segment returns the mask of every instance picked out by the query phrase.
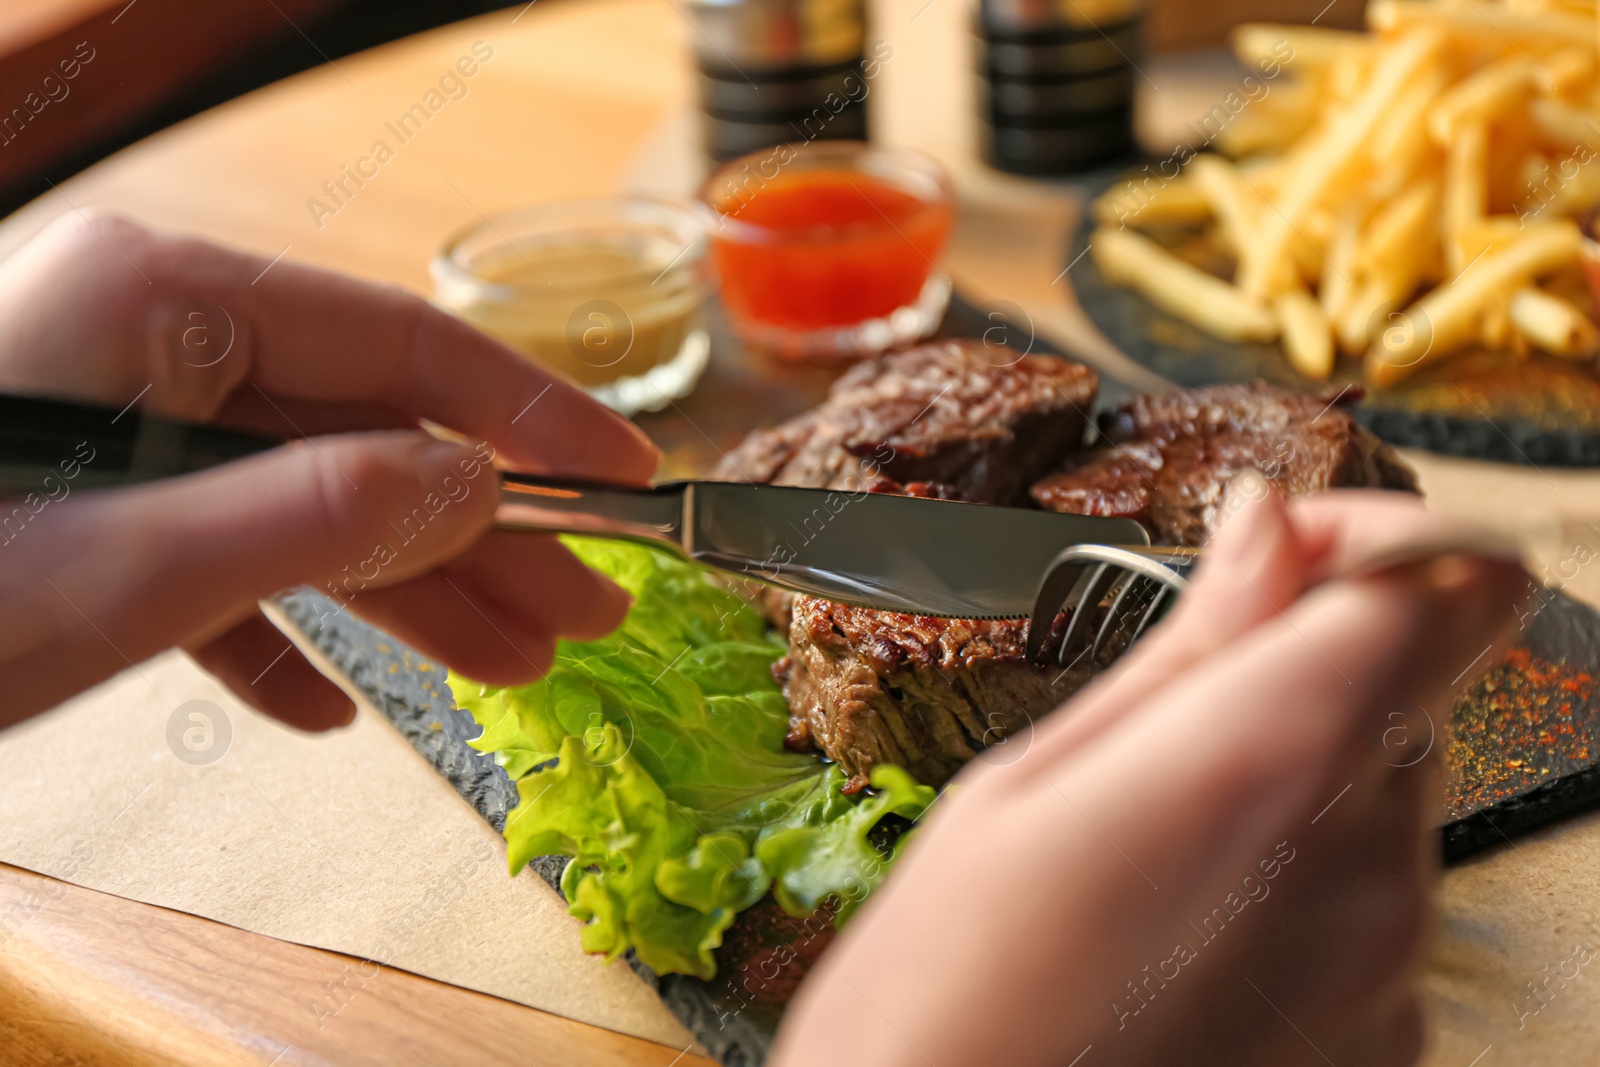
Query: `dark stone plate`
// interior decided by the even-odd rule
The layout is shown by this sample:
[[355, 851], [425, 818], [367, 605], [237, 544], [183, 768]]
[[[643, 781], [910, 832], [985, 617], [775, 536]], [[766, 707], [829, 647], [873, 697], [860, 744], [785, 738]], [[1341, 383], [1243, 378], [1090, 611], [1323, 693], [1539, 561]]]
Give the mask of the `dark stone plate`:
[[[1590, 672], [1600, 672], [1600, 614], [1559, 594], [1549, 593], [1526, 618], [1523, 645], [1507, 664], [1482, 666], [1487, 672], [1451, 710], [1452, 732], [1425, 714], [1384, 734], [1386, 759], [1405, 767], [1452, 735], [1443, 854], [1450, 864], [1600, 804], [1600, 696]], [[424, 657], [309, 591], [283, 597], [282, 604], [292, 621], [497, 831], [519, 798], [505, 770], [467, 744], [481, 732], [469, 714], [457, 709], [437, 667], [420, 670]], [[753, 1067], [763, 1062], [788, 998], [832, 936], [826, 921], [788, 917], [768, 898], [740, 915], [717, 952], [718, 976], [710, 982], [681, 975], [658, 976], [630, 957], [629, 962], [711, 1054], [729, 1067]], [[734, 354], [728, 341], [717, 338], [711, 368], [694, 397], [639, 421], [667, 451], [674, 474], [700, 468], [755, 426], [787, 417], [819, 402], [838, 369], [772, 364]], [[957, 300], [940, 335], [977, 337], [1039, 354], [1058, 354], [1005, 317], [1003, 306], [976, 307]], [[556, 890], [567, 858], [551, 856], [534, 860], [533, 867]], [[1131, 394], [1124, 385], [1103, 378], [1101, 404], [1114, 404]]]
[[[1536, 354], [1525, 361], [1506, 355], [1480, 351], [1464, 353], [1422, 369], [1394, 389], [1367, 392], [1353, 411], [1360, 422], [1389, 443], [1454, 455], [1529, 465], [1600, 466], [1600, 380], [1592, 366]], [[1071, 240], [1067, 260], [1073, 287], [1088, 317], [1107, 338], [1132, 359], [1179, 386], [1192, 387], [1261, 379], [1302, 392], [1336, 391], [1361, 385], [1358, 362], [1342, 358], [1331, 382], [1317, 382], [1299, 375], [1289, 364], [1277, 344], [1223, 342], [1154, 306], [1138, 292], [1108, 283], [1086, 251], [1094, 224], [1087, 216]], [[1148, 234], [1196, 263], [1218, 268], [1216, 251], [1190, 231], [1170, 229]]]

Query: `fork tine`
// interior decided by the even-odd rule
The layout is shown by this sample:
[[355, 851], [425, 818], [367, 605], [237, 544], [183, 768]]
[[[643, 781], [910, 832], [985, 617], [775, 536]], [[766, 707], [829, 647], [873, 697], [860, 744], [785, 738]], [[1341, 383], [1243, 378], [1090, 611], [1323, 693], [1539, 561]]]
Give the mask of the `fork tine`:
[[1056, 564], [1046, 576], [1038, 593], [1031, 618], [1027, 647], [1027, 656], [1031, 662], [1054, 662], [1062, 649], [1058, 645], [1045, 650], [1056, 617], [1069, 600], [1069, 596], [1088, 565], [1077, 561]]
[[[1080, 629], [1080, 613], [1076, 607], [1087, 599], [1092, 588], [1109, 567], [1106, 563], [1092, 560], [1062, 568], [1063, 574], [1052, 573], [1052, 578], [1060, 578], [1052, 583], [1048, 600], [1041, 595], [1035, 606], [1035, 617], [1042, 616], [1040, 651], [1041, 657], [1036, 662], [1064, 664], [1068, 647]], [[1059, 636], [1055, 636], [1055, 620], [1063, 612], [1068, 612], [1068, 624]], [[1049, 648], [1044, 647], [1045, 641], [1049, 641]]]
[[[1091, 664], [1097, 660], [1108, 637], [1115, 631], [1126, 599], [1135, 588], [1142, 588], [1141, 581], [1142, 576], [1130, 570], [1121, 572], [1112, 585], [1109, 591], [1111, 602], [1092, 643], [1089, 654]], [[1136, 611], [1139, 605], [1136, 597], [1133, 606]]]
[[1158, 617], [1165, 602], [1173, 591], [1170, 585], [1163, 583], [1157, 583], [1157, 589], [1132, 636], [1129, 641], [1130, 645], [1139, 639], [1152, 621]]
[[1086, 631], [1091, 624], [1089, 619], [1094, 609], [1104, 598], [1108, 589], [1123, 570], [1109, 563], [1098, 563], [1081, 579], [1073, 589], [1071, 612], [1067, 628], [1063, 635], [1057, 659], [1061, 659], [1072, 646], [1075, 639]]
[[[1092, 624], [1089, 617], [1110, 596], [1106, 613], [1073, 663], [1089, 655], [1092, 663], [1118, 631], [1137, 616], [1132, 632], [1122, 647], [1126, 650], [1163, 612], [1171, 597], [1185, 588], [1197, 554], [1193, 549], [1081, 544], [1062, 550], [1042, 580], [1029, 621], [1027, 656], [1032, 663], [1062, 665], [1073, 642], [1084, 635]], [[1055, 622], [1062, 612], [1071, 613], [1057, 640]]]

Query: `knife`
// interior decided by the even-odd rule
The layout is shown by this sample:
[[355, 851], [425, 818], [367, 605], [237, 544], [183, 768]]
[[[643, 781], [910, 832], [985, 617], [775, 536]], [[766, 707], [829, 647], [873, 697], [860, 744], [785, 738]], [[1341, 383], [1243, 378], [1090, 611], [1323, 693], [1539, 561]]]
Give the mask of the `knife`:
[[[1148, 547], [1146, 530], [1135, 521], [872, 493], [705, 481], [676, 482], [643, 489], [501, 472], [503, 496], [495, 521], [503, 528], [628, 539], [665, 545], [691, 560], [749, 581], [864, 607], [920, 615], [979, 619], [1028, 617], [1043, 577], [1064, 548], [1086, 544]], [[33, 397], [0, 395], [0, 489], [44, 494], [72, 468], [75, 488], [98, 488], [134, 484], [190, 473], [279, 447], [279, 439], [171, 420], [142, 412]]]

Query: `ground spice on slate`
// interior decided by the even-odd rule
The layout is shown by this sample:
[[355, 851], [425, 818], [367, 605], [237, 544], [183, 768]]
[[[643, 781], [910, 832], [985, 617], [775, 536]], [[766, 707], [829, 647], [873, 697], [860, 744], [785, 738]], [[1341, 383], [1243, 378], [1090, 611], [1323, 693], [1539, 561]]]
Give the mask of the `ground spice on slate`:
[[1516, 649], [1465, 691], [1452, 710], [1452, 727], [1447, 754], [1446, 818], [1451, 822], [1560, 776], [1593, 765], [1600, 747], [1595, 718], [1588, 709], [1596, 687], [1592, 674]]

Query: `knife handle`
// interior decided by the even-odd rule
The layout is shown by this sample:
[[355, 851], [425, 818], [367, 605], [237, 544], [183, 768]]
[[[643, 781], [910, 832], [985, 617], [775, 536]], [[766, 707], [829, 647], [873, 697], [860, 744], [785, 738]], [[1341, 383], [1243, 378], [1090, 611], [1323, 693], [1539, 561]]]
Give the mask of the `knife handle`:
[[284, 442], [273, 438], [172, 420], [131, 409], [114, 409], [67, 401], [0, 394], [0, 491], [50, 494], [59, 490], [59, 483], [70, 482], [73, 488], [103, 488], [154, 481], [198, 471], [275, 448]]
[[663, 542], [681, 548], [683, 544], [684, 521], [691, 485], [679, 483], [650, 488], [633, 488], [596, 483], [542, 478], [510, 472], [502, 474], [502, 500], [496, 512], [496, 525], [502, 528]]
[[[58, 482], [71, 482], [74, 488], [106, 488], [151, 482], [204, 470], [279, 447], [282, 439], [174, 420], [132, 409], [116, 409], [61, 400], [0, 394], [0, 492], [58, 493]], [[502, 528], [643, 539], [681, 546], [686, 488], [681, 485], [642, 489], [502, 473], [503, 498], [495, 522]]]

